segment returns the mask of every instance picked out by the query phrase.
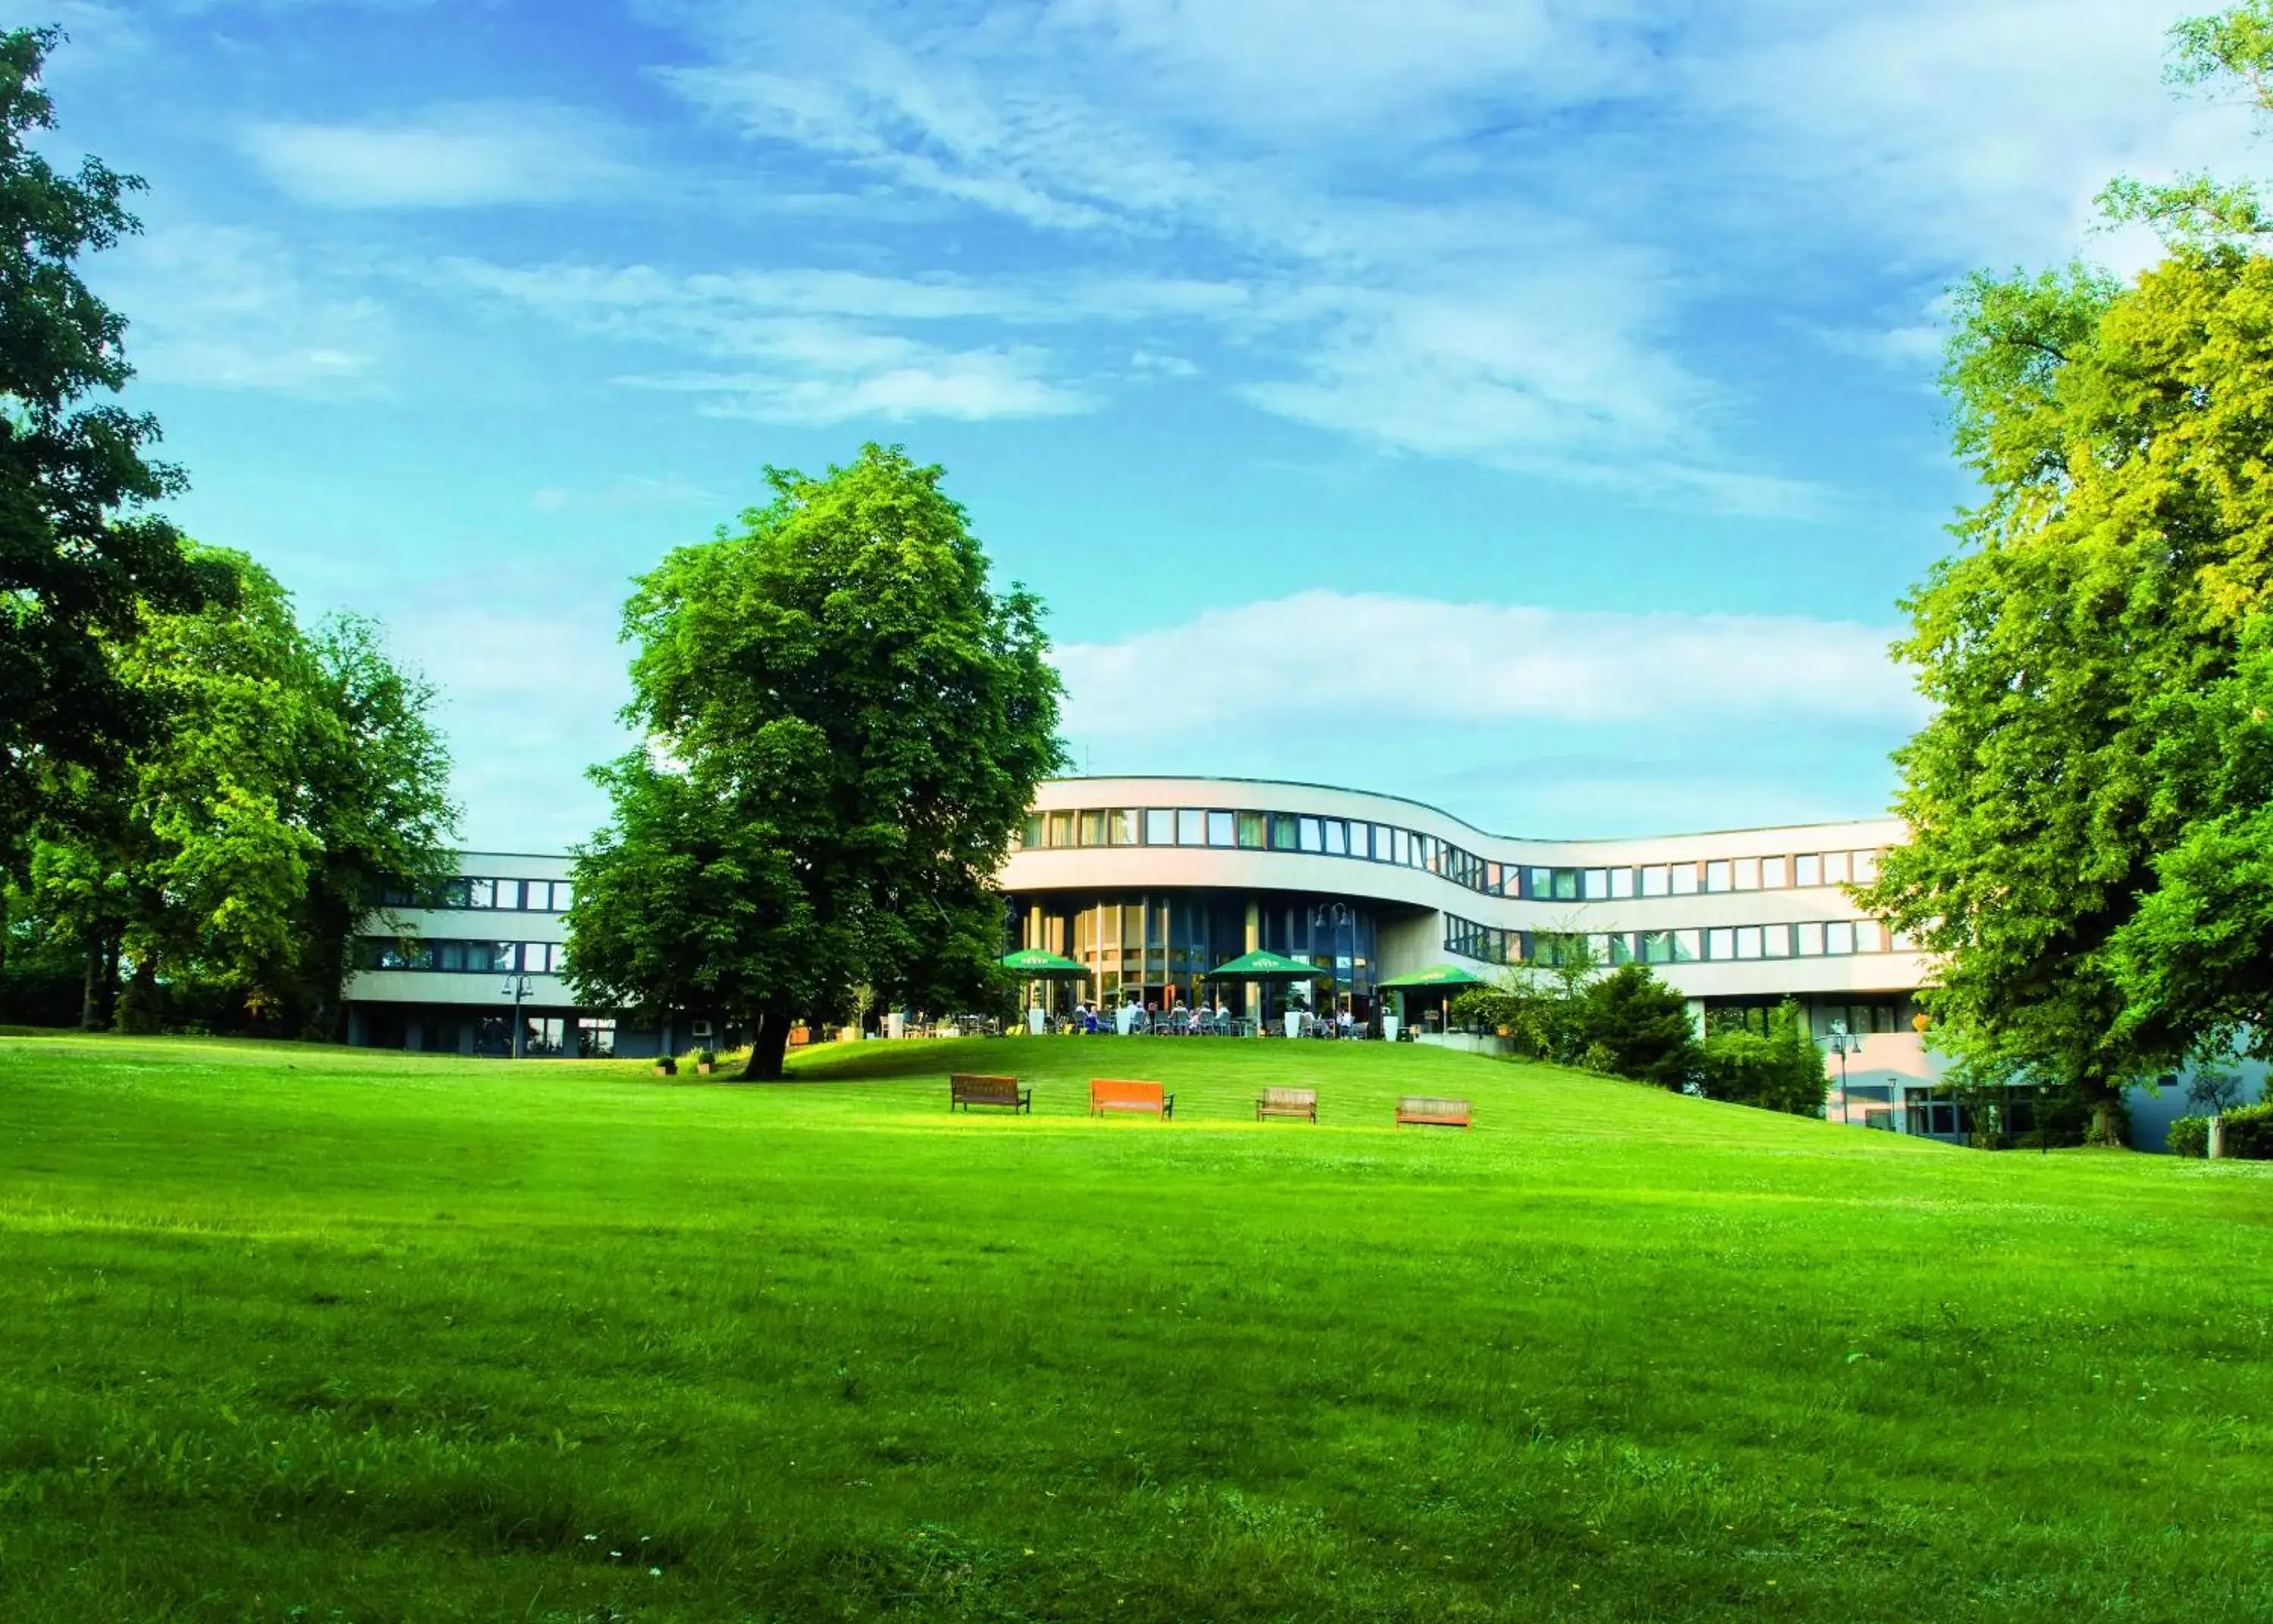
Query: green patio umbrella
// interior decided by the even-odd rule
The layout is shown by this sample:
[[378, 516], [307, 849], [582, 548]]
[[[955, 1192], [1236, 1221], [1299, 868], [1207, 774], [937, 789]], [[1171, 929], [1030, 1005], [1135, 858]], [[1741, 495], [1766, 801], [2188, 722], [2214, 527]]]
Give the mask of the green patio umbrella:
[[1206, 977], [1256, 981], [1329, 977], [1332, 972], [1309, 962], [1257, 948], [1206, 973]]
[[1090, 976], [1087, 967], [1075, 961], [1042, 949], [1029, 948], [1018, 950], [1004, 955], [999, 960], [1003, 968], [1024, 978], [1052, 978]]
[[1463, 968], [1450, 964], [1444, 964], [1405, 976], [1380, 981], [1376, 984], [1382, 991], [1489, 985], [1484, 978]]

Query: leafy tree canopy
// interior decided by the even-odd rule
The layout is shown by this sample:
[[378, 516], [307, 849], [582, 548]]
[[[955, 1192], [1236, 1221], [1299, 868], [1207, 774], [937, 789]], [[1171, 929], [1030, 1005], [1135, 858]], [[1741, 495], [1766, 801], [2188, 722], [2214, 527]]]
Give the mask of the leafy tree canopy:
[[446, 840], [456, 816], [445, 794], [448, 759], [427, 715], [432, 690], [394, 667], [370, 622], [343, 617], [304, 634], [281, 585], [244, 554], [197, 547], [191, 560], [228, 588], [194, 613], [146, 613], [132, 639], [104, 655], [133, 696], [169, 725], [126, 755], [119, 783], [82, 782], [71, 823], [47, 827], [34, 845], [28, 887], [19, 902], [48, 942], [81, 954], [88, 968], [85, 1020], [97, 1021], [122, 963], [130, 970], [129, 1022], [155, 1024], [168, 987], [209, 985], [242, 1014], [323, 1035], [336, 1035], [339, 990], [368, 895], [383, 883], [418, 885], [450, 866]]
[[41, 815], [55, 815], [89, 774], [108, 774], [158, 726], [146, 700], [109, 664], [106, 650], [127, 640], [146, 608], [176, 614], [193, 607], [208, 587], [187, 564], [172, 526], [140, 508], [181, 489], [179, 472], [144, 455], [159, 437], [154, 419], [129, 413], [109, 398], [131, 377], [122, 349], [125, 321], [87, 290], [76, 273], [78, 259], [139, 228], [123, 199], [142, 183], [87, 157], [73, 174], [58, 173], [30, 144], [56, 121], [40, 71], [60, 36], [53, 27], [0, 33], [0, 867], [21, 859], [23, 840]]
[[[2126, 287], [2079, 267], [2044, 276], [1977, 277], [1963, 290], [1946, 373], [1959, 453], [1979, 474], [1986, 494], [1953, 528], [1962, 545], [1908, 601], [1914, 631], [1901, 647], [1938, 711], [1899, 756], [1912, 842], [1894, 850], [1863, 898], [1939, 959], [1936, 1038], [1982, 1086], [2034, 1081], [2072, 1090], [2097, 1113], [2097, 1137], [2117, 1137], [2119, 1091], [2203, 1050], [2273, 1037], [2273, 875], [2263, 856], [2273, 831], [2273, 264], [2244, 243], [2179, 235], [2166, 260]], [[2181, 72], [2262, 71], [2269, 10], [2255, 3], [2179, 28]]]
[[634, 697], [626, 713], [650, 745], [595, 772], [612, 799], [611, 822], [577, 853], [569, 966], [581, 999], [647, 1012], [704, 1011], [755, 1023], [750, 1075], [777, 1076], [791, 1020], [846, 1014], [859, 986], [888, 1002], [942, 1010], [988, 996], [1004, 941], [1002, 904], [993, 882], [1039, 781], [1060, 767], [1057, 676], [1046, 661], [1039, 602], [1022, 589], [990, 591], [986, 559], [960, 507], [941, 490], [941, 470], [874, 445], [821, 478], [769, 468], [775, 500], [706, 544], [678, 550], [640, 581], [624, 615]]

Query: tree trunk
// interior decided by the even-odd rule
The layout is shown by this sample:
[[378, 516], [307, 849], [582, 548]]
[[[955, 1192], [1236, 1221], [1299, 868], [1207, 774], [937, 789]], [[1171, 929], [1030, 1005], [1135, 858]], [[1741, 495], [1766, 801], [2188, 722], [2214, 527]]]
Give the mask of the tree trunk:
[[100, 1006], [104, 979], [100, 969], [103, 957], [101, 948], [89, 948], [86, 955], [83, 972], [81, 1027], [85, 1030], [96, 1030], [100, 1024]]
[[2087, 1136], [2087, 1144], [2122, 1149], [2128, 1146], [2123, 1132], [2120, 1091], [2104, 1083], [2096, 1081], [2086, 1084], [2084, 1093], [2091, 1110], [2091, 1121]]
[[766, 1008], [759, 1013], [754, 1035], [750, 1059], [742, 1075], [744, 1081], [777, 1081], [782, 1078], [788, 1037], [792, 1017], [788, 1012]]

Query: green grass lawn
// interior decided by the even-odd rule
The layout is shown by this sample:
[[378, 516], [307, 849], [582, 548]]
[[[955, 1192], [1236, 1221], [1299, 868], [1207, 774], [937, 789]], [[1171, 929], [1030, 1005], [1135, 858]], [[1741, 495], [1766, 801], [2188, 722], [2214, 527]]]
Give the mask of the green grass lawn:
[[[2273, 1619], [2273, 1169], [2112, 1154], [1985, 1156], [1411, 1046], [1059, 1039], [869, 1044], [805, 1056], [794, 1087], [657, 1081], [635, 1066], [498, 1062], [187, 1041], [0, 1038], [0, 1621], [110, 1620], [2254, 1620]], [[1087, 1120], [1081, 1085], [1091, 1074], [1162, 1079], [1180, 1096], [1175, 1123]], [[1016, 1070], [1038, 1086], [1032, 1119], [946, 1114], [949, 1069]], [[1400, 1091], [1472, 1097], [1473, 1133], [1389, 1128]], [[1323, 1125], [1252, 1122], [1265, 1082], [1317, 1085]]]

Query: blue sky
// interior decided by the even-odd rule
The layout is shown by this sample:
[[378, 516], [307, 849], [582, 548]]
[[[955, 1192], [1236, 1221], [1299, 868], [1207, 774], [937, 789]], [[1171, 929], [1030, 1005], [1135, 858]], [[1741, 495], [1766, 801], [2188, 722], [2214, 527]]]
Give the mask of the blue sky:
[[1966, 484], [1948, 463], [1932, 381], [1942, 292], [1969, 268], [2094, 256], [2134, 266], [2145, 244], [2085, 235], [2105, 178], [2247, 164], [2247, 123], [2236, 109], [2173, 101], [2157, 81], [2162, 29], [2209, 0], [62, 0], [41, 11], [74, 35], [51, 67], [65, 153], [90, 149], [149, 178], [145, 233], [90, 273], [131, 318], [135, 388], [195, 483], [177, 514], [194, 533], [267, 561], [310, 611], [350, 606], [383, 617], [399, 650], [444, 686], [470, 844], [550, 849], [581, 837], [603, 812], [581, 770], [622, 746], [617, 613], [631, 575], [759, 498], [766, 463], [817, 469], [878, 438], [943, 464], [998, 567], [1048, 601], [1082, 767], [1305, 777], [1417, 796], [1507, 833], [1608, 834], [1877, 813], [1917, 703], [1884, 650]]

